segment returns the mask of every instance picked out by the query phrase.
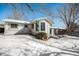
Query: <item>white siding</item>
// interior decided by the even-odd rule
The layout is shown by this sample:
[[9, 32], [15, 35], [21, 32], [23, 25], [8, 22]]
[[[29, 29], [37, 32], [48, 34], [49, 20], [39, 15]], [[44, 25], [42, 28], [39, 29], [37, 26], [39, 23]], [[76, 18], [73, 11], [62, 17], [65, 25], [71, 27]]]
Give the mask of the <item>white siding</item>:
[[[28, 29], [26, 28], [24, 28], [24, 24], [17, 24], [17, 28], [11, 28], [11, 23], [7, 23], [6, 22], [4, 28], [5, 26], [5, 32], [3, 33], [8, 34], [14, 34], [23, 33], [27, 33], [28, 31]], [[16, 24], [14, 23], [12, 23], [12, 24]]]
[[51, 33], [52, 32], [50, 36], [54, 36], [55, 35], [54, 30], [55, 29], [51, 29]]
[[[40, 32], [44, 32], [48, 34], [49, 37], [50, 35], [50, 27], [51, 27], [49, 23], [47, 21], [43, 20], [42, 20], [40, 21], [39, 22], [39, 31], [36, 31], [36, 25], [34, 23], [34, 29], [32, 29], [33, 34]], [[41, 22], [44, 22], [45, 24], [45, 31], [41, 31]]]

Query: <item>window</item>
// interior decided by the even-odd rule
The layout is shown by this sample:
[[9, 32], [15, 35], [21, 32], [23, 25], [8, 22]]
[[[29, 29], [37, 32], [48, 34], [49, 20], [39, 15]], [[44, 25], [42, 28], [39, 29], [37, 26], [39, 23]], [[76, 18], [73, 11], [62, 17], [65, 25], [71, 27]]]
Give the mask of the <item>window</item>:
[[27, 28], [27, 25], [23, 26], [26, 28]]
[[41, 22], [41, 31], [45, 31], [45, 23], [43, 22]]
[[39, 29], [39, 26], [37, 22], [36, 24], [36, 31], [40, 30]]
[[50, 34], [52, 34], [52, 29], [50, 29]]
[[17, 28], [17, 24], [11, 24], [11, 28]]
[[32, 24], [32, 30], [34, 28], [34, 24]]

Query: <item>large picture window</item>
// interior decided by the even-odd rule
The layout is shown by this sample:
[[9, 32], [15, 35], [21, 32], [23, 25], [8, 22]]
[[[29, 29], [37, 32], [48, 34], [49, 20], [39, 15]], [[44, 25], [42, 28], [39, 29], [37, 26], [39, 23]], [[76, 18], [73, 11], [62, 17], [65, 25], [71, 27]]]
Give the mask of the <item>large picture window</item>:
[[41, 31], [45, 31], [45, 22], [41, 22]]
[[11, 24], [11, 28], [17, 28], [17, 24]]

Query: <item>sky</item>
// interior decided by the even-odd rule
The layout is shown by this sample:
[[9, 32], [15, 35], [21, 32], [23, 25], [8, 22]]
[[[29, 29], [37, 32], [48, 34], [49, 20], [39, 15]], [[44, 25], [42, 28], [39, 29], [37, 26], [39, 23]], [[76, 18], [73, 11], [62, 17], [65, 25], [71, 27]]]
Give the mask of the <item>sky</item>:
[[[23, 10], [26, 16], [22, 17], [25, 19], [23, 20], [29, 21], [39, 18], [47, 17], [47, 14], [43, 13], [42, 13], [39, 11], [41, 7], [42, 8], [45, 9], [42, 11], [47, 10], [46, 12], [50, 12], [51, 11], [53, 16], [54, 13], [56, 16], [57, 12], [57, 8], [62, 7], [63, 7], [64, 4], [60, 3], [49, 3], [41, 4], [37, 3], [33, 3], [31, 4], [30, 4], [32, 8], [34, 11], [34, 13], [28, 9], [28, 8], [27, 6], [27, 10]], [[2, 3], [2, 5], [0, 2], [0, 21], [4, 21], [2, 20], [5, 19], [10, 16], [12, 15], [12, 7], [11, 6], [7, 6], [7, 5]], [[57, 18], [52, 18], [52, 20], [54, 23], [53, 27], [62, 28], [66, 27], [65, 26], [61, 20], [60, 22], [60, 19], [56, 17]], [[16, 4], [22, 6], [23, 4], [21, 2], [20, 4]], [[18, 5], [18, 7], [19, 7], [19, 6]]]

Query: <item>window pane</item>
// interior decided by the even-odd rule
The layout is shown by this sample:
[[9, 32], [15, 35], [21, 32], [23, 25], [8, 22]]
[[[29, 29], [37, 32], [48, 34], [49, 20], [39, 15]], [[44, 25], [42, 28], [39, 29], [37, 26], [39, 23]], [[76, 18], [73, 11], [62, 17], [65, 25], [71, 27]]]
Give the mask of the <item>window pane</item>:
[[52, 29], [50, 29], [50, 34], [52, 34]]
[[40, 30], [39, 29], [39, 26], [37, 22], [36, 24], [36, 31]]
[[27, 28], [27, 25], [25, 25], [25, 28]]
[[34, 24], [32, 24], [32, 30], [34, 28]]
[[41, 30], [44, 31], [45, 31], [45, 23], [43, 22], [41, 22]]
[[11, 24], [11, 28], [17, 28], [17, 24]]

